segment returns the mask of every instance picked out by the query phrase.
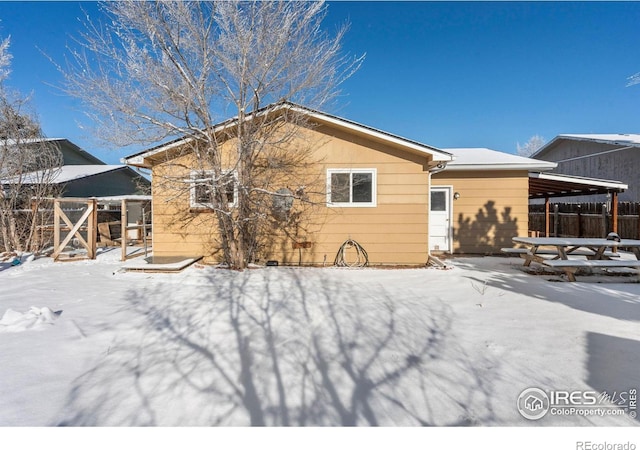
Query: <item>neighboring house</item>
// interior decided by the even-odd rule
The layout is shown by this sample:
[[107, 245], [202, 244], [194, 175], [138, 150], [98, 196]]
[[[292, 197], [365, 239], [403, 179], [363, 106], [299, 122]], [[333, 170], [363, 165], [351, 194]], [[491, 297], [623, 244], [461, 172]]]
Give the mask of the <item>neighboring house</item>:
[[[317, 141], [315, 173], [326, 181], [321, 197], [323, 206], [309, 220], [314, 226], [305, 235], [295, 238], [310, 243], [304, 250], [293, 249], [292, 240], [273, 243], [261, 252], [260, 261], [277, 260], [281, 263], [297, 264], [300, 259], [303, 264], [331, 264], [342, 243], [351, 237], [366, 249], [371, 264], [425, 265], [431, 251], [481, 253], [498, 252], [512, 236], [528, 234], [528, 196], [529, 170], [552, 169], [556, 165], [484, 149], [464, 149], [442, 150], [331, 115], [286, 103], [285, 107], [305, 115], [313, 126], [300, 131], [300, 139]], [[183, 145], [179, 140], [124, 158], [127, 164], [152, 170], [153, 224], [154, 256], [204, 256], [207, 262], [215, 262], [216, 216], [193, 207], [195, 187], [189, 191], [170, 188], [162, 181], [169, 174], [176, 179], [189, 180], [190, 168], [195, 169], [193, 159], [176, 151]], [[360, 187], [361, 202], [333, 197], [330, 185], [342, 177], [346, 180], [358, 178], [365, 181]]]
[[48, 138], [44, 140], [57, 146], [58, 150], [62, 153], [63, 165], [104, 165], [105, 163], [96, 157], [76, 145], [67, 139], [55, 138]]
[[[51, 179], [53, 183], [60, 186], [60, 197], [103, 197], [147, 193], [150, 187], [150, 181], [143, 177], [126, 165], [109, 165], [82, 149], [67, 139], [48, 138], [44, 140], [61, 151], [63, 165], [55, 171]], [[38, 180], [43, 178], [35, 172], [30, 174], [24, 174], [24, 184], [29, 184], [29, 179]], [[27, 141], [22, 145], [27, 145], [34, 141]], [[10, 180], [3, 180], [4, 184], [9, 184]]]
[[[564, 174], [584, 177], [599, 178], [622, 181], [628, 185], [628, 189], [619, 195], [619, 201], [640, 202], [640, 134], [560, 134], [531, 156], [535, 159], [557, 162], [557, 172]], [[607, 199], [606, 195], [583, 197], [567, 197], [564, 201], [603, 201]]]

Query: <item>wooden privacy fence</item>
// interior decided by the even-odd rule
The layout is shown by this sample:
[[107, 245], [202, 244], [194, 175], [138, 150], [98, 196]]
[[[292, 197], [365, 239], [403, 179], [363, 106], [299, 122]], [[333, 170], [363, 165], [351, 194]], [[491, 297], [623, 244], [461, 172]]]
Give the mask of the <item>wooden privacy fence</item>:
[[[609, 203], [552, 203], [550, 209], [550, 236], [563, 237], [605, 237], [617, 227], [617, 233], [621, 238], [632, 239], [640, 239], [640, 203], [622, 202], [618, 203], [618, 210], [617, 223], [614, 223], [612, 212]], [[545, 206], [541, 204], [529, 205], [529, 230], [534, 234], [545, 235]]]

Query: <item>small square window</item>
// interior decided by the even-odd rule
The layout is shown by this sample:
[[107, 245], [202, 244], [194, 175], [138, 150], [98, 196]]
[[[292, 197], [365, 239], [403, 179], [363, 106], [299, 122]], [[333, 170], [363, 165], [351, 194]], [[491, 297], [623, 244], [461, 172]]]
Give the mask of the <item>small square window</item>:
[[447, 201], [446, 197], [447, 193], [443, 191], [431, 191], [431, 211], [438, 212], [447, 211]]
[[[190, 200], [190, 206], [193, 208], [214, 208], [214, 180], [212, 171], [205, 171], [203, 172], [192, 172], [191, 177]], [[224, 189], [223, 196], [227, 201], [229, 207], [234, 207], [237, 203], [237, 181], [235, 172], [230, 171], [222, 174], [222, 178], [223, 188]]]
[[372, 207], [376, 206], [376, 169], [329, 169], [327, 172], [327, 202], [329, 206], [340, 207]]

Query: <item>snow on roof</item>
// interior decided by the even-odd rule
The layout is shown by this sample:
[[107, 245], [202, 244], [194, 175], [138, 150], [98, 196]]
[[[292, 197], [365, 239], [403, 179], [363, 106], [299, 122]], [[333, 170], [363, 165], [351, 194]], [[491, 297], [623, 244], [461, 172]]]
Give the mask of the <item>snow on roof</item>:
[[[55, 170], [53, 176], [52, 174], [51, 182], [55, 184], [61, 184], [117, 170], [126, 168], [128, 166], [122, 165], [66, 165]], [[26, 174], [23, 177], [22, 183], [26, 184], [43, 182], [42, 181], [45, 177], [43, 170]], [[1, 180], [7, 184], [11, 184], [12, 180]]]
[[26, 144], [46, 142], [52, 142], [68, 140], [64, 138], [31, 138], [29, 139], [24, 139], [18, 140], [12, 139], [0, 140], [0, 145], [7, 145]]
[[568, 140], [594, 142], [612, 145], [618, 145], [626, 147], [640, 147], [640, 134], [617, 134], [612, 133], [608, 134], [560, 134], [536, 151], [531, 157], [539, 157], [561, 140]]
[[447, 163], [447, 170], [520, 170], [543, 171], [554, 169], [557, 165], [556, 163], [537, 160], [516, 155], [486, 148], [445, 148], [444, 151], [451, 153], [455, 156], [455, 160], [451, 162]]
[[640, 146], [640, 134], [561, 134], [555, 139], [562, 139], [583, 140], [614, 144], [621, 144], [633, 146]]
[[61, 167], [60, 171], [55, 178], [55, 183], [63, 183], [101, 174], [125, 168], [125, 165], [66, 165]]

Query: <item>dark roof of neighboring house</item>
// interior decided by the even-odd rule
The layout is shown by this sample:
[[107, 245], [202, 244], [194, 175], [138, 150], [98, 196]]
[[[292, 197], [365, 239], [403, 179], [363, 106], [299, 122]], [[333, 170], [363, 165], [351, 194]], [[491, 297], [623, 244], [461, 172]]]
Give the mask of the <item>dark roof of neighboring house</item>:
[[[27, 139], [19, 141], [18, 145], [26, 145], [46, 142], [53, 143], [59, 146], [59, 148], [63, 155], [64, 160], [63, 165], [90, 164], [105, 164], [103, 161], [93, 155], [72, 142], [65, 138], [38, 138], [36, 139]], [[14, 145], [18, 142], [14, 140], [7, 140], [0, 142], [0, 145]], [[69, 161], [70, 157], [77, 162]], [[74, 155], [69, 155], [70, 152]]]
[[[21, 177], [21, 184], [36, 184], [41, 182], [45, 177], [49, 179], [48, 181], [54, 184], [64, 184], [86, 178], [111, 172], [124, 171], [135, 177], [143, 177], [125, 165], [115, 165], [98, 164], [94, 165], [68, 165], [62, 166], [56, 169], [51, 169], [50, 175], [41, 170], [23, 174]], [[15, 178], [0, 180], [1, 184], [11, 184]]]
[[[64, 184], [76, 181], [90, 177], [111, 172], [122, 171], [132, 178], [139, 178], [145, 182], [149, 182], [146, 178], [129, 167], [125, 165], [109, 165], [78, 146], [66, 138], [40, 138], [38, 139], [28, 139], [20, 141], [17, 145], [26, 145], [47, 142], [57, 145], [63, 155], [64, 162], [62, 166], [54, 170], [52, 174], [46, 174], [43, 170], [23, 174], [21, 182], [25, 184], [32, 184], [41, 182], [45, 175], [55, 184]], [[1, 184], [12, 184], [13, 179], [11, 177], [0, 180]], [[0, 145], [15, 145], [16, 141], [11, 140], [0, 142]]]

